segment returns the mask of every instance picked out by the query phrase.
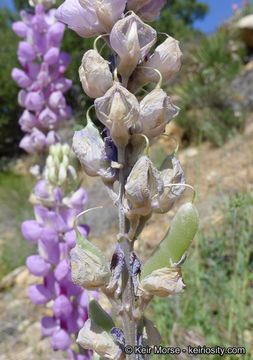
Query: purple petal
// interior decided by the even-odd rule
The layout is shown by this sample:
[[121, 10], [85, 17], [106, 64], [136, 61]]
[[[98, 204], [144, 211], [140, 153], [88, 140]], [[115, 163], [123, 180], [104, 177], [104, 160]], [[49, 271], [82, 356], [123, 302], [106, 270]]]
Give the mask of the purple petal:
[[28, 221], [24, 221], [21, 226], [21, 230], [23, 235], [28, 241], [33, 242], [38, 241], [39, 238], [42, 230], [41, 226], [39, 225], [37, 221], [33, 220], [26, 220]]
[[145, 21], [151, 22], [156, 20], [159, 17], [161, 9], [163, 8], [167, 1], [168, 0], [150, 0], [148, 4], [144, 5], [142, 8], [141, 7], [137, 13], [138, 15], [139, 16]]
[[20, 90], [18, 94], [18, 104], [22, 107], [26, 107], [25, 105], [25, 101], [27, 96], [27, 92], [24, 90]]
[[51, 295], [47, 288], [44, 285], [40, 284], [38, 285], [31, 285], [28, 290], [28, 294], [30, 299], [34, 304], [38, 305], [47, 303], [51, 298]]
[[74, 208], [79, 208], [83, 209], [83, 208], [86, 203], [88, 199], [88, 196], [86, 191], [82, 188], [80, 188], [72, 195], [68, 203], [68, 204]]
[[26, 260], [26, 265], [31, 274], [35, 275], [36, 276], [44, 276], [47, 274], [51, 267], [41, 256], [37, 255], [31, 255], [33, 256], [29, 256]]
[[21, 43], [20, 41], [18, 48], [18, 53], [17, 51], [18, 56], [21, 60], [22, 61], [32, 61], [36, 58], [36, 54], [34, 49], [33, 46], [28, 43], [24, 41], [22, 41]]
[[32, 130], [35, 126], [37, 122], [37, 121], [34, 115], [27, 110], [25, 110], [19, 119], [19, 125], [20, 125], [22, 130], [26, 132], [31, 132]]
[[54, 198], [55, 202], [59, 204], [59, 202], [60, 204], [63, 198], [63, 195], [61, 190], [59, 186], [56, 186], [55, 190], [54, 191]]
[[55, 300], [53, 306], [53, 310], [54, 314], [57, 318], [64, 317], [68, 317], [72, 312], [73, 308], [71, 303], [69, 299], [64, 295], [59, 295]]
[[47, 108], [45, 108], [40, 114], [38, 118], [38, 120], [40, 124], [43, 128], [50, 129], [56, 127], [58, 120], [57, 115], [51, 109]]
[[92, 9], [87, 7], [85, 8], [81, 6], [78, 0], [65, 0], [63, 4], [57, 9], [56, 14], [56, 18], [60, 21], [66, 24], [73, 30], [82, 37], [91, 37], [105, 32], [104, 28], [99, 24], [95, 9]]
[[45, 199], [49, 197], [48, 189], [47, 188], [47, 184], [45, 180], [41, 180], [35, 185], [34, 192], [35, 195]]
[[55, 47], [53, 47], [49, 49], [44, 56], [44, 61], [48, 63], [50, 65], [52, 65], [58, 62], [59, 58], [59, 52], [60, 54], [59, 48]]
[[48, 290], [53, 298], [54, 298], [60, 295], [60, 293], [61, 289], [59, 284], [56, 280], [54, 276], [54, 272], [52, 271], [50, 271], [44, 278], [44, 285]]
[[11, 75], [13, 79], [20, 87], [25, 88], [29, 87], [31, 85], [32, 81], [27, 74], [23, 71], [17, 68], [14, 68], [12, 71]]
[[54, 272], [56, 280], [60, 282], [61, 281], [67, 276], [70, 271], [70, 264], [68, 260], [62, 260], [56, 267]]
[[61, 350], [65, 351], [70, 347], [71, 343], [71, 339], [69, 335], [65, 330], [61, 329], [53, 333], [51, 344], [54, 350]]
[[26, 97], [25, 102], [25, 106], [28, 110], [35, 111], [40, 111], [42, 108], [44, 104], [44, 97], [42, 93], [36, 92], [29, 92]]
[[58, 46], [61, 44], [63, 37], [65, 29], [65, 25], [61, 23], [57, 22], [56, 22], [49, 27], [47, 34], [48, 41], [51, 46]]
[[12, 24], [12, 29], [16, 34], [17, 35], [20, 37], [21, 37], [25, 38], [27, 34], [27, 25], [25, 24], [21, 21], [17, 21]]
[[60, 137], [59, 136], [55, 131], [52, 130], [48, 132], [46, 139], [46, 143], [47, 147], [50, 147], [51, 145], [56, 143], [60, 141]]
[[51, 108], [56, 109], [62, 107], [60, 108], [65, 108], [66, 106], [66, 102], [65, 98], [62, 93], [61, 91], [54, 91], [50, 96], [48, 102]]
[[87, 308], [88, 307], [89, 299], [88, 294], [86, 290], [83, 290], [82, 294], [79, 297], [79, 305], [84, 308]]
[[64, 93], [65, 92], [70, 89], [72, 85], [72, 81], [68, 79], [64, 78], [63, 78], [56, 80], [56, 82], [54, 84], [54, 89], [57, 90], [58, 90]]
[[52, 317], [46, 316], [41, 319], [41, 326], [42, 334], [44, 337], [48, 337], [53, 335], [53, 333], [57, 330], [59, 326], [57, 323], [56, 319], [55, 319]]
[[38, 243], [38, 249], [40, 256], [50, 263], [51, 264], [57, 264], [59, 261], [60, 257], [60, 253], [59, 244], [47, 242], [48, 241], [43, 241], [43, 239], [40, 239]]
[[60, 65], [62, 65], [66, 67], [71, 63], [71, 57], [68, 53], [62, 52], [61, 52], [59, 57], [59, 61]]

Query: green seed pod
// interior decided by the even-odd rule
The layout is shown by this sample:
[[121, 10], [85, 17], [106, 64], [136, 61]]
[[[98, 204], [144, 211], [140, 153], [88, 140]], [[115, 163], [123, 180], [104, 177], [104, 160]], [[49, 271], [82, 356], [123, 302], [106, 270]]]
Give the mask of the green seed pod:
[[163, 268], [167, 268], [171, 267], [171, 263], [178, 263], [189, 246], [195, 235], [197, 231], [198, 227], [198, 213], [196, 207], [190, 202], [189, 202], [182, 205], [178, 210], [173, 220], [167, 233], [164, 238], [146, 262], [142, 270], [141, 277], [142, 280], [150, 274], [155, 270]]
[[108, 332], [114, 327], [115, 327], [115, 325], [112, 319], [109, 314], [105, 311], [97, 301], [93, 299], [93, 300], [90, 301], [88, 307], [88, 311], [89, 317], [93, 322], [104, 330]]

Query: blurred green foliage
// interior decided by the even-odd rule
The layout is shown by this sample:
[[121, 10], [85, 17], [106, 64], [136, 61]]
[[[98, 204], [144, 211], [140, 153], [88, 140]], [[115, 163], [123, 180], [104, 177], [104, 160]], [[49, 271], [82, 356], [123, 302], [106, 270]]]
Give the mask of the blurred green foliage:
[[[164, 299], [156, 297], [152, 303], [149, 318], [154, 320], [162, 336], [164, 345], [186, 347], [190, 344], [197, 346], [198, 341], [207, 346], [238, 346], [247, 348], [247, 355], [226, 356], [222, 358], [232, 360], [240, 359], [251, 360], [250, 345], [247, 341], [246, 333], [250, 333], [253, 326], [253, 320], [251, 315], [253, 310], [253, 290], [252, 286], [253, 276], [253, 245], [252, 241], [253, 235], [253, 193], [244, 194], [240, 193], [228, 196], [221, 193], [221, 201], [215, 205], [218, 216], [221, 220], [212, 225], [209, 231], [205, 230], [205, 234], [200, 231], [194, 242], [193, 246], [189, 252], [186, 262], [182, 268], [183, 275], [186, 286], [184, 293], [170, 298]], [[160, 359], [170, 359], [168, 354]], [[199, 357], [201, 360], [208, 358], [204, 355]]]
[[177, 104], [181, 109], [179, 116], [176, 118], [176, 122], [185, 129], [185, 136], [187, 140], [196, 141], [200, 139], [207, 139], [216, 145], [221, 146], [227, 138], [243, 128], [245, 122], [247, 110], [242, 108], [240, 112], [236, 111], [233, 107], [233, 102], [240, 102], [240, 95], [234, 92], [231, 83], [234, 78], [238, 75], [242, 68], [243, 62], [244, 48], [241, 42], [237, 41], [236, 34], [232, 33], [224, 28], [209, 37], [204, 37], [197, 43], [193, 44], [187, 56], [183, 70], [185, 73], [181, 80], [174, 88], [174, 92], [179, 98]]

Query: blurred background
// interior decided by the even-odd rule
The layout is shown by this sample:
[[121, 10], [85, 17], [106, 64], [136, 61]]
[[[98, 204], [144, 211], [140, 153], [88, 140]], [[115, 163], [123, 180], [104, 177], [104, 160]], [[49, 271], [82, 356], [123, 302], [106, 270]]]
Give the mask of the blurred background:
[[[148, 311], [148, 317], [154, 320], [162, 335], [164, 344], [170, 345], [245, 346], [248, 354], [224, 356], [223, 359], [253, 360], [253, 154], [253, 1], [211, 0], [169, 0], [158, 20], [151, 24], [157, 31], [165, 32], [179, 40], [184, 56], [182, 70], [164, 86], [175, 104], [181, 108], [179, 116], [167, 126], [166, 133], [176, 136], [180, 144], [178, 157], [185, 172], [187, 183], [194, 185], [198, 193], [197, 204], [200, 214], [200, 229], [183, 268], [184, 279], [187, 286], [185, 292], [168, 300], [156, 298]], [[40, 315], [50, 311], [34, 305], [27, 299], [27, 286], [35, 281], [28, 273], [24, 266], [26, 257], [35, 251], [32, 244], [25, 241], [20, 232], [21, 221], [33, 218], [32, 206], [28, 202], [29, 194], [35, 183], [28, 170], [34, 160], [18, 148], [22, 133], [17, 122], [22, 111], [17, 102], [18, 87], [10, 75], [13, 67], [19, 67], [16, 54], [19, 38], [12, 32], [11, 23], [19, 19], [19, 10], [28, 9], [27, 0], [0, 0], [0, 231], [0, 360], [45, 360], [62, 358], [61, 354], [53, 353], [47, 340], [40, 337]], [[85, 124], [85, 113], [91, 102], [82, 91], [78, 75], [78, 71], [83, 53], [92, 47], [93, 39], [83, 39], [70, 30], [66, 30], [62, 46], [63, 50], [71, 54], [72, 62], [65, 76], [73, 80], [73, 86], [67, 95], [67, 100], [74, 110], [73, 117], [61, 131], [62, 139], [71, 142], [74, 126]], [[117, 213], [113, 210], [87, 216], [87, 222], [91, 227], [91, 237], [110, 257], [117, 229]], [[162, 239], [177, 208], [164, 216], [155, 215], [141, 236], [137, 251], [145, 258]], [[83, 186], [87, 189], [90, 198], [88, 207], [99, 204], [111, 206], [98, 181], [85, 177]], [[172, 151], [171, 142], [162, 137], [153, 144], [151, 156], [156, 166], [160, 165], [167, 154]], [[177, 359], [190, 359], [185, 355], [181, 354]], [[187, 192], [182, 202], [191, 196]], [[207, 358], [195, 355], [195, 359]]]

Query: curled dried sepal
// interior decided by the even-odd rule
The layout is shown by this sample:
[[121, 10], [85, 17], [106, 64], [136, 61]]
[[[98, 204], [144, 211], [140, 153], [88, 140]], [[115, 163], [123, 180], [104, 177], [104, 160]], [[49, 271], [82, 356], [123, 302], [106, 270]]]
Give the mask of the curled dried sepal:
[[97, 301], [93, 299], [93, 300], [90, 301], [88, 307], [88, 313], [89, 317], [93, 322], [104, 330], [108, 332], [110, 332], [110, 331], [115, 325], [112, 319], [109, 314], [105, 311], [104, 310]]
[[102, 179], [107, 182], [113, 182], [116, 178], [117, 171], [111, 168], [110, 163], [106, 158], [105, 145], [101, 136], [98, 130], [92, 122], [89, 120], [87, 125], [84, 129], [75, 132], [73, 139], [73, 150], [78, 158], [85, 172], [90, 176], [101, 176]]
[[110, 129], [110, 134], [112, 138], [115, 145], [121, 147], [125, 146], [128, 142], [130, 136], [129, 132], [135, 128], [139, 115], [139, 104], [135, 96], [117, 82], [106, 92], [104, 96], [99, 98], [95, 100], [95, 105], [96, 113], [98, 118], [106, 127]]
[[166, 125], [175, 117], [179, 114], [179, 108], [173, 105], [166, 93], [159, 87], [152, 91], [144, 97], [140, 104], [140, 120], [141, 132], [150, 138], [156, 137], [162, 134], [165, 130]]
[[186, 285], [183, 282], [182, 275], [180, 267], [173, 267], [171, 268], [162, 268], [155, 270], [141, 281], [141, 285], [144, 291], [144, 292], [161, 297], [166, 297], [170, 295], [179, 293], [183, 291]]
[[82, 84], [83, 89], [88, 96], [94, 98], [102, 97], [106, 92], [113, 84], [113, 79], [111, 71], [110, 72], [109, 62], [103, 59], [103, 57], [95, 50], [88, 50], [84, 55], [82, 59], [82, 63], [79, 69], [79, 74], [80, 80]]
[[123, 270], [125, 263], [125, 258], [124, 253], [120, 245], [121, 244], [118, 244], [114, 253], [112, 257], [110, 268], [112, 274], [109, 285], [107, 286], [107, 290], [110, 292], [112, 292], [116, 290], [118, 286], [118, 282], [121, 274]]
[[134, 13], [117, 22], [112, 29], [110, 37], [110, 43], [113, 50], [117, 53], [119, 58], [118, 63], [118, 70], [121, 75], [123, 79], [123, 83], [127, 84], [127, 80], [134, 70], [140, 60], [144, 59], [147, 54], [156, 41], [156, 32], [153, 28], [146, 24], [142, 22], [140, 18]]
[[72, 249], [70, 253], [71, 259], [71, 266], [72, 280], [75, 284], [83, 287], [90, 290], [96, 289], [100, 287], [106, 286], [109, 282], [111, 274], [109, 264], [106, 258], [99, 248], [98, 248], [86, 239], [77, 231], [77, 245]]
[[131, 205], [130, 213], [144, 216], [150, 213], [151, 209], [151, 201], [156, 197], [163, 192], [163, 183], [159, 171], [155, 167], [150, 159], [146, 156], [142, 156], [136, 163], [131, 172], [128, 178], [127, 182], [125, 186], [125, 192], [126, 198], [130, 201]]
[[185, 252], [188, 248], [194, 237], [197, 231], [198, 227], [198, 213], [196, 207], [190, 202], [189, 202], [182, 205], [178, 210], [173, 220], [167, 233], [164, 238], [148, 259], [144, 265], [142, 270], [141, 277], [142, 280], [154, 271], [165, 267], [169, 268], [171, 267], [171, 263], [175, 263], [179, 262]]
[[135, 252], [132, 252], [130, 256], [129, 270], [132, 280], [134, 288], [134, 292], [137, 297], [139, 295], [138, 291], [139, 287], [139, 278], [141, 273], [142, 265], [139, 260]]
[[77, 339], [78, 344], [85, 349], [93, 350], [94, 351], [103, 358], [113, 360], [118, 360], [121, 358], [122, 352], [118, 345], [115, 344], [112, 338], [106, 331], [102, 329], [89, 319], [85, 323], [83, 328], [79, 331]]

